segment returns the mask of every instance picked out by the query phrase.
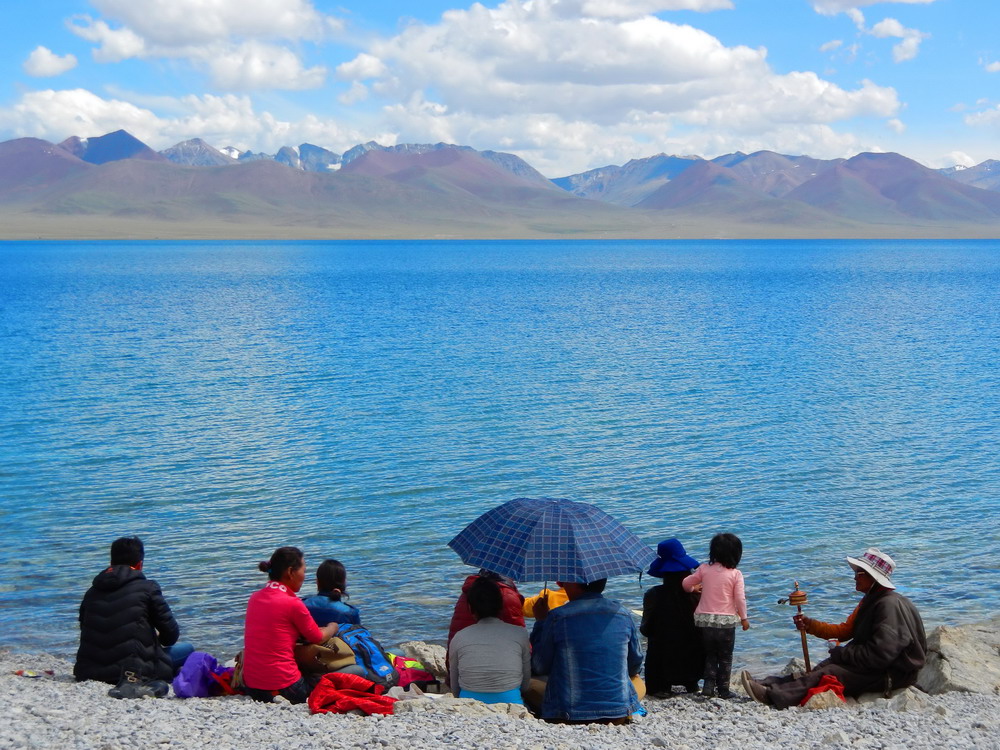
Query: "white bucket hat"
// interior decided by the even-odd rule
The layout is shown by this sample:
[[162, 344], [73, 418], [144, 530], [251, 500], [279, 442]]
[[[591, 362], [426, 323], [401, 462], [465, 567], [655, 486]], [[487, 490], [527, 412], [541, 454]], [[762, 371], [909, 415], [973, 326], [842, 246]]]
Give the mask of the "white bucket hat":
[[846, 561], [856, 571], [864, 571], [873, 577], [875, 581], [885, 588], [896, 589], [890, 579], [895, 567], [893, 559], [876, 548], [870, 546], [860, 558], [847, 557]]

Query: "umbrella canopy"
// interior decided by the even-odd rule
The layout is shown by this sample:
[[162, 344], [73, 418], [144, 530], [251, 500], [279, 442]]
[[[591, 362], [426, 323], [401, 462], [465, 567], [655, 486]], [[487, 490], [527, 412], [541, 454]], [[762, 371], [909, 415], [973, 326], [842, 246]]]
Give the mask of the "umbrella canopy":
[[555, 581], [589, 583], [599, 579], [645, 570], [657, 554], [613, 518], [592, 504], [562, 499], [538, 498], [517, 498], [490, 510], [471, 523], [448, 543], [466, 564], [492, 571], [519, 581]]

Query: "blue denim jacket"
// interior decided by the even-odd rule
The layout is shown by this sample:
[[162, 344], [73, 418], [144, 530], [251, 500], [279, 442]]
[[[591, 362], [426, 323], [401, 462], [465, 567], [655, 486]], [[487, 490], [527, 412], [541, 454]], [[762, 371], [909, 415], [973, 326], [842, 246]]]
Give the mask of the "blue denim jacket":
[[595, 593], [586, 593], [577, 599], [550, 611], [545, 621], [536, 622], [531, 634], [533, 674], [549, 675], [540, 714], [543, 719], [587, 720], [630, 716], [641, 707], [629, 676], [638, 674], [643, 657], [637, 628], [629, 612], [619, 603]]
[[339, 600], [334, 599], [322, 593], [307, 597], [303, 600], [308, 610], [319, 627], [323, 627], [332, 622], [340, 624], [353, 624], [360, 625], [360, 613], [358, 608]]

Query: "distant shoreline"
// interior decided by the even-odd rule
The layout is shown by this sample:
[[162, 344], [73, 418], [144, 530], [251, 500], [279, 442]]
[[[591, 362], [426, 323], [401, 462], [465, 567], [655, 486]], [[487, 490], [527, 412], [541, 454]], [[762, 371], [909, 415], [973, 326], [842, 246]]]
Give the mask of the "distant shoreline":
[[646, 240], [650, 241], [689, 240], [978, 240], [1000, 239], [1000, 225], [963, 225], [863, 226], [847, 231], [830, 231], [828, 227], [804, 232], [801, 227], [784, 227], [766, 224], [753, 225], [728, 222], [714, 223], [692, 219], [684, 223], [639, 221], [633, 227], [592, 227], [552, 226], [544, 228], [496, 223], [456, 227], [443, 222], [424, 225], [333, 226], [311, 225], [280, 226], [270, 223], [184, 221], [156, 221], [144, 219], [118, 219], [101, 216], [79, 216], [0, 213], [0, 241], [136, 241], [159, 240], [214, 241], [280, 241], [284, 240], [347, 241], [387, 240], [412, 241], [514, 240]]

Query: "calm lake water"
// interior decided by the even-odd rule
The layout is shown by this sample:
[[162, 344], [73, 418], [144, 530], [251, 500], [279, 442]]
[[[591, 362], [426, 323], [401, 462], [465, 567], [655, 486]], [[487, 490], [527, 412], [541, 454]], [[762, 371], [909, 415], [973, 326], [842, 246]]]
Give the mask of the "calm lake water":
[[[840, 622], [857, 599], [844, 557], [875, 544], [897, 558], [899, 589], [917, 603], [929, 625], [976, 620], [998, 611], [1000, 454], [1000, 242], [757, 242], [0, 243], [0, 512], [7, 552], [0, 592], [0, 646], [73, 654], [78, 602], [117, 535], [139, 534], [147, 544], [146, 572], [161, 583], [186, 639], [226, 659], [240, 647], [245, 600], [264, 581], [255, 564], [281, 544], [301, 545], [311, 571], [327, 555], [343, 560], [362, 620], [387, 646], [406, 639], [442, 640], [463, 576], [469, 573], [445, 543], [482, 511], [518, 495], [564, 497], [596, 503], [650, 543], [677, 535], [696, 558], [706, 557], [710, 535], [727, 529], [741, 536], [753, 631], [738, 634], [736, 662], [781, 662], [800, 648], [786, 608], [776, 604], [797, 579], [810, 594], [809, 614]], [[609, 593], [635, 608], [651, 579], [614, 578]]]

